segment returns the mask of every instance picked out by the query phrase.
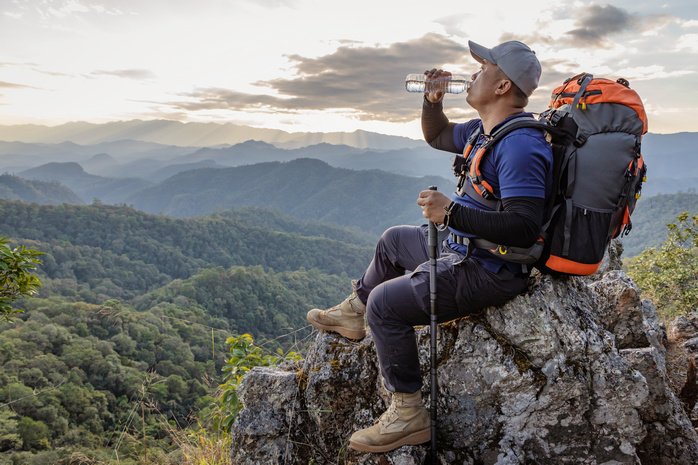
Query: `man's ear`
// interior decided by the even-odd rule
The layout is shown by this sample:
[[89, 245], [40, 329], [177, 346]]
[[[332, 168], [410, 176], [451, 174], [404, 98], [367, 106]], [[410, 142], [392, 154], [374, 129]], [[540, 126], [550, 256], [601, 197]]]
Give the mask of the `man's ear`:
[[512, 88], [512, 82], [508, 79], [502, 79], [499, 84], [495, 91], [496, 96], [497, 95], [503, 95], [507, 92]]

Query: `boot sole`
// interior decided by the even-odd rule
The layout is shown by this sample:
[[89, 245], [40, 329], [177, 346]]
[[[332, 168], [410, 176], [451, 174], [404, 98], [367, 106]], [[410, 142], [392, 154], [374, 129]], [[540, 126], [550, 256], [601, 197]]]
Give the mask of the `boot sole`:
[[417, 445], [422, 444], [431, 440], [431, 428], [412, 433], [389, 444], [381, 445], [377, 446], [354, 442], [353, 440], [350, 440], [350, 445], [355, 451], [364, 452], [379, 453], [391, 451], [405, 445]]
[[324, 325], [314, 320], [307, 316], [307, 320], [308, 320], [310, 324], [318, 328], [326, 331], [335, 332], [347, 338], [356, 340], [363, 339], [366, 335], [366, 329], [355, 330], [339, 326], [330, 326]]

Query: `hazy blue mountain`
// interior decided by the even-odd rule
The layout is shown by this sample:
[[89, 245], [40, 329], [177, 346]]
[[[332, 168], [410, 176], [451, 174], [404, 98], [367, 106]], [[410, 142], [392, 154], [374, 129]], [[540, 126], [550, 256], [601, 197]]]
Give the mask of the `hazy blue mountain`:
[[385, 135], [364, 131], [325, 133], [290, 133], [278, 130], [257, 128], [232, 124], [204, 123], [186, 123], [164, 120], [143, 121], [139, 120], [132, 120], [96, 124], [81, 122], [72, 122], [57, 126], [25, 125], [0, 126], [0, 140], [36, 143], [57, 143], [68, 141], [78, 144], [87, 145], [124, 140], [132, 140], [150, 142], [167, 145], [205, 147], [236, 144], [249, 140], [259, 140], [288, 148], [296, 148], [325, 142], [335, 145], [347, 145], [360, 148], [391, 149], [417, 146], [421, 142], [409, 138]]
[[8, 200], [18, 200], [30, 203], [35, 202], [41, 204], [57, 205], [62, 203], [75, 204], [79, 204], [83, 203], [82, 199], [72, 191], [56, 181], [48, 182], [33, 180], [28, 180], [20, 177], [6, 174], [0, 175], [0, 198]]
[[658, 178], [670, 178], [677, 179], [690, 177], [694, 178], [698, 177], [698, 132], [683, 132], [674, 134], [648, 134], [643, 137], [642, 148], [643, 157], [647, 163], [652, 176]]
[[643, 195], [637, 204], [632, 217], [633, 226], [629, 235], [623, 238], [624, 248], [624, 256], [635, 256], [647, 248], [659, 246], [666, 240], [668, 233], [666, 225], [675, 222], [677, 216], [683, 212], [698, 213], [698, 192], [683, 192], [674, 194], [663, 194], [650, 197]]
[[[144, 176], [148, 180], [154, 182], [159, 182], [185, 171], [202, 168], [222, 168], [223, 166], [218, 164], [212, 160], [203, 160], [194, 163], [170, 164], [153, 171]], [[123, 167], [127, 168], [135, 174], [139, 172], [130, 168], [135, 166], [136, 162]]]
[[119, 165], [119, 161], [113, 156], [106, 153], [99, 153], [84, 161], [80, 162], [80, 164], [84, 169], [89, 171], [93, 173], [96, 171], [105, 170], [109, 170]]
[[[438, 175], [451, 180], [449, 154], [433, 150], [423, 141], [363, 132], [326, 134], [293, 134], [238, 126], [209, 123], [182, 123], [170, 121], [134, 121], [100, 124], [74, 123], [53, 127], [31, 125], [15, 126], [0, 126], [0, 170], [15, 173], [50, 162], [79, 162], [88, 173], [109, 177], [140, 177], [147, 180], [160, 181], [166, 176], [191, 168], [203, 166], [239, 166], [271, 161], [288, 161], [299, 158], [316, 158], [336, 167], [358, 170], [375, 169], [410, 176]], [[698, 132], [672, 134], [648, 134], [644, 136], [642, 149], [649, 168], [648, 181], [645, 186], [646, 195], [684, 191], [698, 187], [698, 166], [693, 152], [698, 145]], [[110, 157], [118, 163], [104, 163], [104, 159], [94, 158], [97, 154]], [[2, 142], [2, 139], [25, 142]], [[175, 164], [183, 166], [166, 169]]]
[[82, 147], [71, 142], [66, 142], [55, 144], [43, 144], [0, 141], [0, 167], [3, 171], [13, 173], [42, 165], [51, 162], [79, 161], [83, 159]]
[[196, 151], [199, 147], [181, 147], [129, 140], [108, 142], [92, 145], [81, 145], [70, 142], [64, 142], [57, 144], [10, 142], [0, 141], [0, 170], [14, 174], [52, 162], [78, 162], [88, 171], [94, 174], [113, 176], [109, 170], [122, 164], [143, 159], [152, 159], [162, 161], [156, 169], [160, 169], [170, 164], [172, 159]]
[[152, 184], [151, 182], [138, 178], [109, 178], [86, 173], [78, 163], [57, 163], [53, 162], [18, 173], [22, 178], [44, 181], [56, 181], [72, 190], [86, 202], [91, 202], [94, 198], [110, 204], [120, 203], [131, 194], [140, 190]]
[[652, 197], [661, 194], [673, 194], [681, 192], [687, 192], [696, 191], [698, 188], [698, 177], [672, 178], [663, 178], [654, 176], [654, 170], [651, 170], [648, 175], [648, 181], [643, 185], [642, 192], [642, 197]]
[[381, 234], [387, 227], [397, 224], [420, 224], [425, 221], [416, 202], [418, 193], [433, 184], [438, 185], [443, 192], [451, 192], [456, 184], [443, 178], [431, 176], [420, 178], [401, 176], [376, 170], [360, 171], [335, 168], [320, 160], [298, 159], [286, 163], [274, 162], [220, 169], [201, 169], [183, 172], [153, 186], [148, 187], [125, 199], [125, 203], [149, 213], [160, 213], [181, 218], [193, 217], [241, 206], [258, 206], [277, 209], [296, 218], [353, 227], [375, 234]]
[[454, 154], [436, 150], [423, 143], [420, 147], [389, 150], [360, 149], [342, 145], [338, 146], [325, 143], [296, 149], [282, 149], [260, 141], [248, 141], [244, 143], [222, 148], [203, 148], [193, 153], [182, 156], [177, 161], [215, 160], [218, 164], [226, 166], [239, 166], [264, 162], [280, 161], [284, 162], [302, 158], [312, 158], [324, 161], [333, 167], [361, 170], [377, 169], [396, 174], [419, 177], [429, 175], [433, 175], [452, 178], [451, 164]]
[[188, 163], [177, 161], [173, 162], [157, 160], [150, 158], [142, 158], [122, 164], [117, 163], [99, 165], [88, 162], [80, 162], [85, 170], [91, 174], [114, 178], [138, 178], [153, 182], [159, 182], [180, 172], [195, 169], [207, 167], [209, 168], [220, 167], [224, 167], [211, 160], [205, 160]]

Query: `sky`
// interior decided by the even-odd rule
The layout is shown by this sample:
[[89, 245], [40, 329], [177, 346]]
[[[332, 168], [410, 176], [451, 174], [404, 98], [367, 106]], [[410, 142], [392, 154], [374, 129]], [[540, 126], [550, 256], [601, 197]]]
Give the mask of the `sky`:
[[[352, 132], [358, 129], [420, 139], [421, 95], [404, 91], [404, 76], [437, 67], [468, 77], [480, 67], [468, 54], [468, 39], [490, 48], [506, 40], [521, 40], [535, 50], [544, 71], [527, 109], [536, 113], [545, 110], [552, 90], [568, 77], [584, 72], [611, 79], [626, 78], [645, 102], [651, 133], [698, 132], [698, 3], [694, 0], [625, 0], [606, 3], [572, 0], [439, 0], [434, 2], [401, 0], [0, 0], [0, 125], [41, 124], [52, 126], [75, 121], [98, 123], [131, 119], [229, 123], [296, 132]], [[445, 96], [445, 112], [453, 122], [477, 116], [462, 94]]]

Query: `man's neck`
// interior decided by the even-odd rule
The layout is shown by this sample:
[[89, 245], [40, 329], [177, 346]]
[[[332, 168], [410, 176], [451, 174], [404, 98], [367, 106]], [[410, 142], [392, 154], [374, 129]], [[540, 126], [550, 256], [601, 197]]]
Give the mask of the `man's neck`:
[[478, 113], [483, 125], [483, 130], [485, 134], [490, 134], [493, 128], [507, 118], [524, 112], [524, 108], [509, 106], [506, 107], [494, 108], [488, 111], [479, 111]]

